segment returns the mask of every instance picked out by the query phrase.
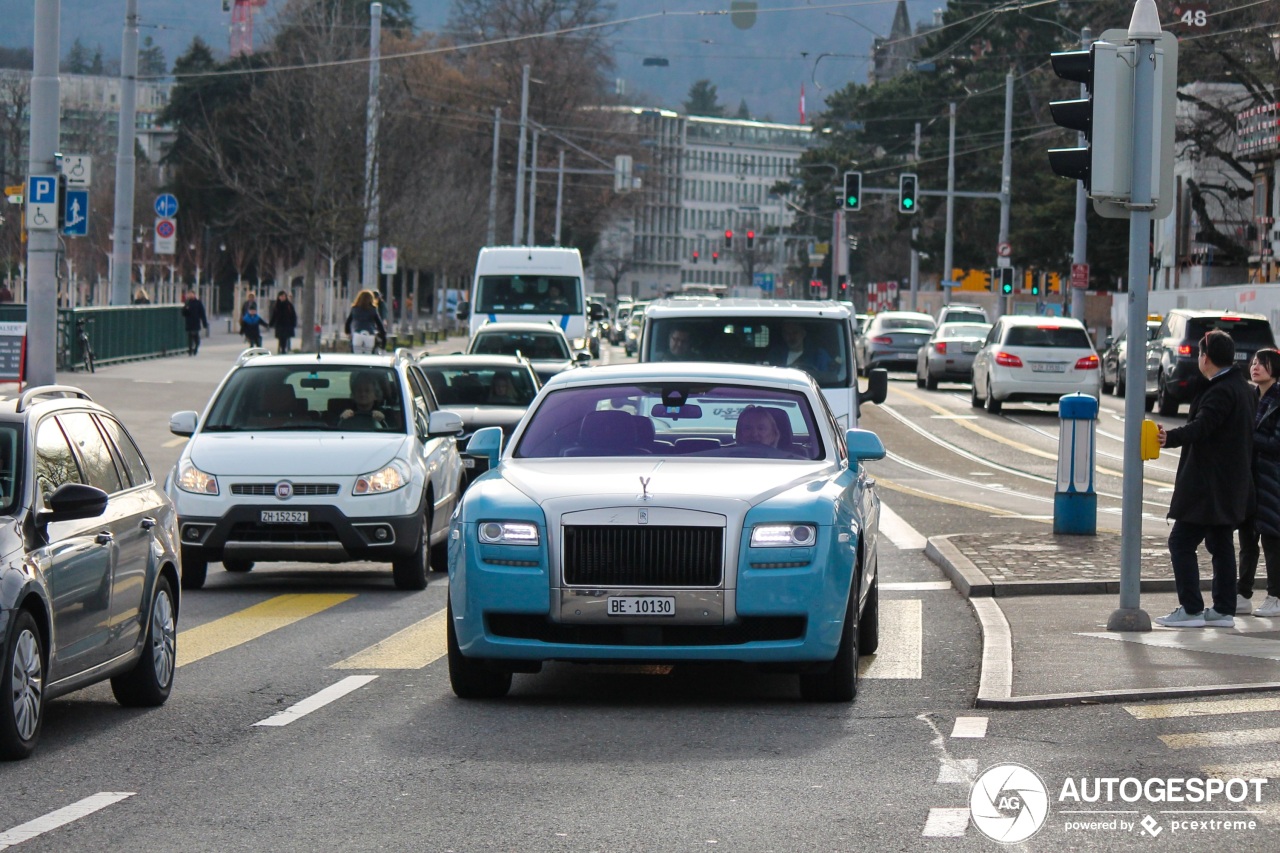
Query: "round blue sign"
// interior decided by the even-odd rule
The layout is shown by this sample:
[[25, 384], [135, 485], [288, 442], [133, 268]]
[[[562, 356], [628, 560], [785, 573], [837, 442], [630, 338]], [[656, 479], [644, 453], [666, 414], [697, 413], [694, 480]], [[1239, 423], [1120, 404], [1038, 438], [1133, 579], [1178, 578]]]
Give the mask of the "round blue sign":
[[155, 201], [154, 208], [157, 216], [164, 217], [172, 217], [177, 213], [179, 205], [176, 198], [173, 194], [165, 193], [157, 196]]

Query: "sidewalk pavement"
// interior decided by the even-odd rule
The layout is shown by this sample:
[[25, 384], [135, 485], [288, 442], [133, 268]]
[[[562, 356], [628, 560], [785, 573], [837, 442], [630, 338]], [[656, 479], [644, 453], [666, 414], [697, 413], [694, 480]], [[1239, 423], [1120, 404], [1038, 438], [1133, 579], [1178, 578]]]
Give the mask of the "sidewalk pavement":
[[[939, 565], [975, 609], [983, 634], [983, 656], [977, 706], [991, 708], [1030, 708], [1280, 690], [1280, 619], [1237, 615], [1234, 628], [1170, 629], [1154, 625], [1151, 632], [1107, 632], [1106, 622], [1119, 605], [1120, 535], [1100, 532], [1097, 536], [1055, 536], [1047, 526], [1043, 531], [1032, 530], [958, 534], [928, 539], [926, 556]], [[1141, 606], [1154, 619], [1177, 606], [1165, 537], [1141, 537]], [[1211, 573], [1207, 552], [1200, 550], [1202, 588], [1208, 589]], [[1266, 595], [1264, 585], [1254, 593], [1253, 604], [1259, 606]]]

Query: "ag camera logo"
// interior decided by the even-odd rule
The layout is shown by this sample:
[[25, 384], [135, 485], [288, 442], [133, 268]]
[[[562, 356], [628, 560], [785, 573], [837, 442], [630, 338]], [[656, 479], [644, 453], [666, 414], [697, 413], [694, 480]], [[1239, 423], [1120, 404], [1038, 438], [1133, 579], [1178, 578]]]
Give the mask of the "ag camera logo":
[[1018, 843], [1032, 837], [1044, 826], [1049, 813], [1049, 795], [1043, 780], [1032, 770], [1020, 764], [999, 764], [988, 769], [975, 781], [970, 794], [970, 811], [972, 822], [987, 837], [1000, 843]]

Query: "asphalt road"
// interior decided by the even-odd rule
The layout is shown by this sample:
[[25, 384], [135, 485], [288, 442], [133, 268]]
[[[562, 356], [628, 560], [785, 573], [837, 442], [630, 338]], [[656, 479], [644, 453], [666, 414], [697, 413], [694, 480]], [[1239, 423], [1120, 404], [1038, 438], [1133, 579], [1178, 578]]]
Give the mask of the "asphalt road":
[[[973, 613], [922, 554], [923, 536], [1042, 522], [1027, 496], [1045, 495], [1056, 424], [1037, 407], [1010, 408], [999, 418], [973, 411], [953, 393], [920, 391], [896, 375], [886, 411], [864, 408], [865, 426], [880, 430], [894, 456], [874, 469], [890, 511], [882, 555], [882, 651], [868, 660], [855, 704], [813, 705], [799, 701], [794, 678], [733, 668], [548, 666], [541, 675], [518, 675], [508, 699], [465, 703], [449, 691], [443, 644], [444, 577], [417, 594], [394, 590], [388, 566], [267, 565], [238, 576], [212, 568], [206, 588], [183, 595], [175, 694], [160, 710], [120, 709], [102, 684], [51, 703], [38, 753], [28, 761], [0, 766], [0, 849], [24, 835], [20, 850], [108, 850], [742, 850], [746, 851], [1000, 849], [968, 822], [972, 781], [992, 765], [1021, 762], [1056, 788], [1066, 777], [1195, 775], [1209, 765], [1266, 758], [1280, 739], [1280, 705], [1209, 716], [1147, 715], [1119, 705], [1002, 713], [973, 711], [982, 646]], [[234, 345], [216, 335], [201, 355], [138, 363], [69, 376], [121, 415], [162, 477], [182, 445], [166, 429], [170, 411], [202, 408], [233, 357]], [[1024, 849], [1275, 850], [1280, 844], [1274, 821], [1240, 832], [1167, 831], [1155, 839], [1117, 829], [1067, 830], [1071, 810], [1105, 807], [1061, 804], [1054, 789], [1053, 813]], [[50, 829], [73, 803], [89, 813]], [[1005, 488], [974, 488], [987, 480]]]

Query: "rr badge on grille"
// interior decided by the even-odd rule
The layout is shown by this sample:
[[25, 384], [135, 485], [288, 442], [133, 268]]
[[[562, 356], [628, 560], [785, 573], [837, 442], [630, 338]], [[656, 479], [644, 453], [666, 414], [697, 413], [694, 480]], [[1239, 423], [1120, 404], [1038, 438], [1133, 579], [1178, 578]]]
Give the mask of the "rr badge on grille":
[[638, 512], [638, 524], [644, 525], [648, 523], [649, 517], [647, 509], [640, 509]]
[[275, 485], [274, 493], [277, 498], [282, 500], [286, 500], [293, 496], [294, 490], [293, 484], [286, 480], [282, 480]]

